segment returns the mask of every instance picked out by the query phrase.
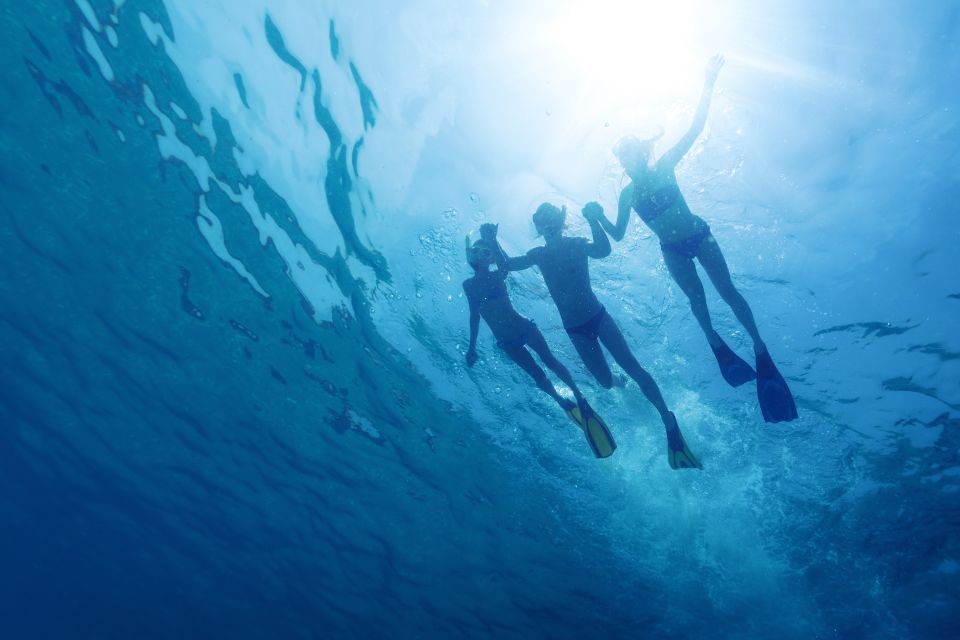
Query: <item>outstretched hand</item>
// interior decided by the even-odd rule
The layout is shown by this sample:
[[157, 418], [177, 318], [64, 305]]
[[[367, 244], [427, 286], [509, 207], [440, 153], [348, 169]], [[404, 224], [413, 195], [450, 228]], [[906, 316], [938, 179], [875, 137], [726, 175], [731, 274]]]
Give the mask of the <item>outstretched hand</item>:
[[477, 352], [473, 349], [469, 349], [466, 354], [466, 362], [468, 367], [473, 367], [477, 360]]
[[603, 209], [601, 205], [594, 201], [590, 201], [582, 208], [582, 214], [589, 223], [599, 219], [603, 214]]
[[480, 226], [480, 235], [482, 239], [491, 242], [497, 240], [498, 224], [490, 223], [485, 223]]
[[725, 62], [725, 58], [720, 54], [714, 54], [709, 61], [705, 70], [706, 81], [711, 84], [715, 82], [718, 75]]

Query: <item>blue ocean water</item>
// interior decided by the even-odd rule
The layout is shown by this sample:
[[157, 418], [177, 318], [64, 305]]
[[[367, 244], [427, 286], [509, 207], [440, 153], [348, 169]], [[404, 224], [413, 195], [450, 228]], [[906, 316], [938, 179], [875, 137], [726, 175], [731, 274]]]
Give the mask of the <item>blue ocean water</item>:
[[[955, 2], [603, 2], [207, 0], [9, 0], [0, 5], [3, 69], [0, 85], [0, 635], [9, 638], [956, 638], [960, 624], [960, 251], [960, 99], [960, 6]], [[613, 430], [620, 448], [610, 460], [594, 460], [582, 436], [497, 348], [483, 327], [478, 366], [468, 370], [463, 238], [486, 221], [498, 222], [504, 246], [516, 254], [538, 244], [529, 216], [544, 199], [579, 207], [594, 199], [613, 212], [623, 176], [610, 149], [622, 135], [665, 131], [665, 144], [682, 136], [697, 105], [704, 61], [717, 50], [726, 55], [706, 130], [677, 171], [693, 211], [708, 220], [798, 402], [799, 421], [765, 425], [752, 388], [725, 385], [683, 296], [668, 276], [655, 237], [635, 220], [610, 257], [591, 266], [598, 293], [663, 391], [706, 469], [679, 473], [668, 468], [659, 418], [633, 385], [607, 391], [588, 381], [537, 273], [512, 275], [508, 286], [517, 309], [535, 320]], [[750, 341], [712, 288], [707, 289], [717, 327], [742, 355]], [[587, 235], [587, 223], [571, 214], [569, 233]]]

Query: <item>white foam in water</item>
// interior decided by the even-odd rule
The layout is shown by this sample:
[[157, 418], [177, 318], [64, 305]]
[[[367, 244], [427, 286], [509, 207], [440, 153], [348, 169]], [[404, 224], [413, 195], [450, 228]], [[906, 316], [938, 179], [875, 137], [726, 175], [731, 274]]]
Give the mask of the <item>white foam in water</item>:
[[139, 16], [141, 25], [149, 41], [155, 46], [163, 39], [165, 40], [162, 26], [158, 23], [154, 22], [144, 13], [140, 11]]
[[205, 197], [201, 196], [199, 200], [199, 207], [197, 221], [197, 225], [201, 233], [209, 244], [215, 255], [225, 262], [247, 281], [258, 294], [265, 297], [270, 297], [268, 293], [262, 288], [256, 279], [241, 262], [231, 255], [226, 247], [221, 223], [218, 217], [208, 207]]
[[178, 117], [182, 120], [187, 120], [187, 114], [180, 106], [173, 102], [171, 102], [169, 106], [174, 113]]
[[98, 32], [101, 30], [101, 25], [93, 9], [87, 0], [74, 0], [87, 21], [94, 30]]
[[215, 179], [206, 158], [199, 156], [187, 145], [176, 136], [176, 128], [171, 119], [161, 112], [157, 106], [154, 94], [148, 86], [144, 84], [144, 102], [147, 107], [157, 118], [163, 130], [163, 134], [158, 134], [156, 139], [162, 157], [169, 159], [174, 158], [184, 162], [195, 176], [200, 187], [206, 192], [210, 191], [210, 182]]
[[[326, 271], [314, 263], [304, 247], [292, 241], [272, 217], [264, 214], [255, 200], [254, 191], [251, 187], [241, 185], [239, 194], [214, 176], [206, 158], [198, 155], [176, 135], [176, 128], [172, 120], [159, 110], [153, 92], [144, 84], [144, 102], [148, 109], [159, 121], [164, 132], [156, 137], [158, 148], [163, 158], [180, 160], [190, 169], [202, 190], [208, 193], [214, 184], [232, 201], [245, 209], [259, 233], [259, 242], [265, 247], [270, 240], [286, 264], [289, 277], [312, 304], [321, 309], [350, 303], [330, 280]], [[248, 273], [247, 269], [234, 258], [231, 264], [238, 273]], [[255, 289], [260, 287], [251, 282]]]
[[85, 46], [87, 51], [96, 62], [99, 68], [101, 75], [109, 82], [114, 81], [114, 74], [112, 68], [106, 59], [94, 36], [87, 28], [83, 28], [82, 35]]
[[[172, 43], [150, 19], [141, 15], [141, 24], [153, 43], [163, 40], [167, 52], [180, 68], [204, 115], [196, 131], [215, 145], [211, 112], [214, 107], [229, 120], [234, 134], [244, 153], [234, 151], [246, 176], [258, 172], [289, 203], [303, 232], [325, 255], [346, 254], [340, 234], [327, 207], [323, 183], [330, 142], [313, 115], [314, 85], [309, 77], [304, 92], [300, 92], [301, 77], [277, 57], [265, 40], [263, 8], [251, 3], [230, 6], [230, 21], [222, 20], [224, 8], [202, 3], [169, 3], [169, 13], [178, 38]], [[356, 88], [349, 69], [330, 61], [327, 17], [316, 11], [304, 11], [302, 7], [284, 5], [270, 6], [270, 15], [281, 28], [288, 48], [309, 68], [321, 68], [325, 106], [332, 110], [343, 135], [348, 154], [364, 131]], [[344, 296], [329, 285], [327, 275], [309, 280], [304, 274], [314, 269], [304, 249], [288, 241], [275, 243], [289, 266], [292, 279], [318, 309], [343, 304]], [[351, 272], [372, 287], [377, 283], [374, 271], [348, 256]], [[242, 74], [251, 109], [244, 108], [236, 89], [234, 73]], [[361, 239], [366, 236], [363, 229], [366, 223], [358, 207], [353, 216]], [[251, 213], [258, 225], [264, 224]]]
[[238, 147], [234, 146], [232, 153], [240, 171], [246, 177], [250, 177], [256, 173], [256, 165], [249, 155], [245, 153]]
[[264, 214], [256, 202], [253, 188], [242, 184], [237, 194], [221, 183], [221, 190], [234, 202], [241, 205], [249, 214], [251, 220], [259, 231], [261, 244], [266, 246], [268, 240], [273, 242], [274, 246], [286, 264], [287, 274], [304, 297], [319, 309], [349, 305], [349, 299], [341, 293], [325, 270], [317, 265], [303, 246], [294, 242], [279, 226], [273, 218]]

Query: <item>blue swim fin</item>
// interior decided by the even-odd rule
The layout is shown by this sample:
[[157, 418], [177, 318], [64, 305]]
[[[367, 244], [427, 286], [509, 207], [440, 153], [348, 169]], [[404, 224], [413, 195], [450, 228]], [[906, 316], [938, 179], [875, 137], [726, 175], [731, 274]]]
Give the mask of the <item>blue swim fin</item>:
[[611, 456], [616, 449], [616, 443], [605, 422], [585, 401], [566, 410], [567, 415], [582, 429], [594, 454], [598, 458], [605, 458]]
[[757, 375], [751, 366], [741, 358], [721, 339], [717, 335], [717, 338], [720, 342], [720, 346], [711, 346], [721, 371], [723, 377], [730, 386], [737, 387], [755, 379]]
[[768, 352], [764, 352], [757, 355], [757, 393], [764, 420], [772, 423], [795, 420], [798, 416], [794, 399], [786, 382], [777, 369]]

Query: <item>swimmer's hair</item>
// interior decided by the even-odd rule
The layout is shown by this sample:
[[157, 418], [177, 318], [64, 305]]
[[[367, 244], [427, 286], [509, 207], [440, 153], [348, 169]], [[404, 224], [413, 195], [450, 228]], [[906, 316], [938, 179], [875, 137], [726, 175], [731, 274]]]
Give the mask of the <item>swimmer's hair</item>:
[[552, 203], [544, 202], [537, 209], [533, 215], [533, 221], [535, 226], [539, 228], [554, 226], [563, 224], [567, 214], [567, 206], [558, 207]]
[[618, 141], [614, 147], [613, 152], [618, 158], [622, 158], [625, 153], [636, 152], [644, 154], [649, 154], [652, 150], [654, 143], [664, 135], [664, 129], [660, 127], [658, 133], [649, 138], [641, 139], [632, 135], [625, 136]]

